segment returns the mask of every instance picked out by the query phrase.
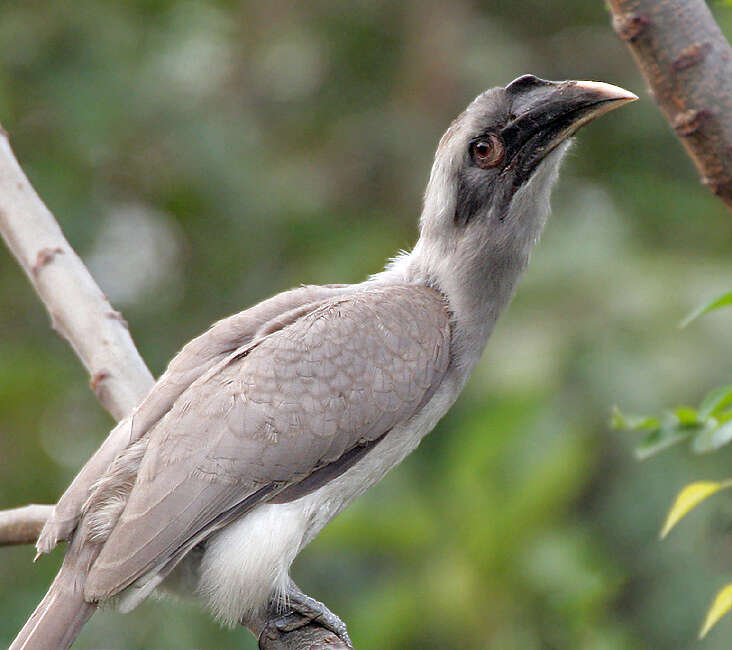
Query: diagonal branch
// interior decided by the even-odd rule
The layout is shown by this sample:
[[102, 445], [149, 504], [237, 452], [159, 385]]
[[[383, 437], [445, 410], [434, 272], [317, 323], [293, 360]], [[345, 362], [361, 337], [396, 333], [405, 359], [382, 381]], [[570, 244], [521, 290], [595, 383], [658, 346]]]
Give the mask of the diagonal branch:
[[68, 243], [54, 217], [35, 192], [16, 160], [6, 134], [2, 131], [0, 138], [0, 233], [28, 277], [50, 314], [52, 327], [68, 341], [90, 374], [90, 385], [103, 405], [117, 421], [127, 415], [142, 399], [153, 383], [152, 376], [138, 352], [120, 313], [114, 310], [78, 256]]
[[[53, 328], [67, 340], [91, 375], [90, 386], [106, 409], [119, 421], [129, 414], [148, 392], [154, 380], [139, 354], [120, 313], [114, 310], [78, 256], [68, 243], [54, 217], [35, 192], [14, 156], [6, 134], [0, 125], [0, 233], [26, 274], [50, 314]], [[312, 622], [297, 630], [276, 637], [261, 633], [266, 622], [259, 622], [249, 628], [259, 639], [260, 650], [343, 650], [347, 648], [338, 637]], [[0, 545], [33, 544], [54, 509], [49, 505], [29, 505], [0, 512]], [[104, 468], [91, 464], [75, 480], [73, 489], [85, 493]], [[126, 438], [120, 426], [114, 428], [104, 444], [110, 453], [122, 450]]]
[[703, 183], [732, 209], [732, 49], [703, 0], [606, 0], [613, 15], [613, 27], [621, 39], [626, 42], [647, 81], [656, 101], [697, 167]]

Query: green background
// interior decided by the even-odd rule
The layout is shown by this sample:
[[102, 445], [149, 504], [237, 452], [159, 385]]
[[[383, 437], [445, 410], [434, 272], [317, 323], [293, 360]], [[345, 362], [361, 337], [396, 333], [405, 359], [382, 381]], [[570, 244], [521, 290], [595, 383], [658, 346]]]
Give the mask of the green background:
[[[634, 90], [642, 100], [584, 128], [565, 165], [549, 226], [511, 307], [502, 318], [473, 377], [455, 407], [412, 457], [329, 526], [295, 563], [296, 580], [345, 619], [359, 650], [474, 648], [495, 650], [580, 649], [724, 650], [731, 646], [732, 620], [724, 620], [703, 643], [693, 640], [712, 596], [732, 575], [732, 507], [723, 495], [694, 513], [662, 544], [656, 535], [674, 493], [690, 479], [727, 477], [731, 451], [695, 458], [681, 447], [640, 464], [633, 459], [634, 435], [608, 431], [611, 405], [644, 412], [680, 402], [696, 402], [705, 391], [732, 377], [730, 314], [721, 311], [680, 332], [676, 324], [692, 306], [732, 286], [732, 220], [726, 208], [698, 183], [697, 174], [657, 109], [600, 0], [466, 2], [173, 2], [137, 1], [53, 3], [5, 1], [0, 9], [0, 118], [31, 181], [116, 307], [123, 311], [143, 357], [157, 375], [180, 346], [216, 320], [299, 283], [358, 282], [414, 240], [422, 192], [437, 141], [453, 117], [479, 92], [529, 71], [543, 77], [605, 80]], [[0, 251], [0, 508], [54, 501], [111, 426], [72, 351], [50, 329], [45, 311], [9, 253]], [[247, 630], [223, 630], [194, 605], [151, 600], [126, 617], [108, 610], [95, 616], [78, 640], [77, 648], [255, 648]], [[44, 591], [61, 559], [60, 551], [33, 564], [31, 547], [0, 549], [0, 644], [10, 640]], [[717, 18], [732, 36], [732, 10], [716, 5]]]

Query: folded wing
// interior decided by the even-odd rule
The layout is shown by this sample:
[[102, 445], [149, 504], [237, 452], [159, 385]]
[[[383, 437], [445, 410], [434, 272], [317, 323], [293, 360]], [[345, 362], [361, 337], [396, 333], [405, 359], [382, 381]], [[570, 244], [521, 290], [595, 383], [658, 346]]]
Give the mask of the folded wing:
[[449, 316], [442, 296], [430, 288], [414, 286], [394, 286], [386, 288], [371, 288], [326, 302], [282, 329], [229, 355], [190, 385], [153, 429], [127, 504], [87, 578], [85, 593], [89, 600], [102, 600], [120, 591], [141, 576], [160, 567], [171, 568], [194, 543], [257, 505], [298, 484], [308, 485], [307, 479], [371, 446], [396, 425], [408, 419], [434, 393], [449, 364]]

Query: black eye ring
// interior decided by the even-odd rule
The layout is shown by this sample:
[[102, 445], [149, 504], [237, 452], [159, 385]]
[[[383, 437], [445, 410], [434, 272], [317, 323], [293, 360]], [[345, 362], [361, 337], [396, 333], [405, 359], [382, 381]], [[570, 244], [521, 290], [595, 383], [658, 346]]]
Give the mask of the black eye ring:
[[490, 133], [485, 136], [471, 143], [470, 151], [473, 162], [479, 167], [483, 169], [487, 169], [492, 168], [500, 164], [504, 157], [505, 153], [505, 147], [500, 137], [494, 133]]

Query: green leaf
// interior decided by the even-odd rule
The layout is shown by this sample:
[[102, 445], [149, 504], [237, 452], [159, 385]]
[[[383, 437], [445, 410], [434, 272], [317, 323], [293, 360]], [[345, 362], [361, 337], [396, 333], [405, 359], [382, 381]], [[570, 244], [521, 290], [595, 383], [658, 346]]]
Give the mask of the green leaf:
[[719, 411], [726, 406], [732, 403], [732, 384], [719, 387], [709, 392], [702, 401], [699, 407], [699, 416], [703, 419], [711, 415], [715, 415]]
[[674, 414], [682, 426], [689, 426], [699, 424], [699, 420], [697, 411], [691, 407], [681, 406], [674, 409]]
[[732, 420], [726, 422], [720, 426], [715, 426], [717, 421], [712, 419], [710, 423], [714, 422], [714, 425], [705, 427], [702, 431], [695, 436], [692, 443], [692, 450], [696, 453], [709, 453], [718, 449], [732, 441]]
[[728, 584], [718, 592], [710, 608], [707, 613], [704, 623], [699, 633], [699, 638], [703, 639], [711, 629], [732, 607], [732, 584]]
[[711, 495], [723, 489], [732, 487], [732, 480], [727, 480], [722, 482], [708, 481], [699, 481], [687, 485], [680, 491], [668, 513], [666, 520], [660, 534], [660, 538], [664, 539], [675, 525], [696, 506]]
[[679, 326], [681, 329], [687, 326], [692, 322], [701, 316], [705, 314], [723, 307], [732, 305], [732, 290], [700, 306], [694, 310], [683, 319]]
[[624, 430], [634, 430], [653, 429], [660, 426], [660, 421], [657, 417], [638, 415], [624, 415], [616, 405], [612, 411], [610, 425], [613, 429]]
[[638, 446], [635, 450], [636, 459], [643, 460], [665, 449], [681, 442], [689, 437], [693, 433], [693, 429], [689, 427], [683, 427], [676, 425], [667, 425], [656, 429], [650, 432]]

